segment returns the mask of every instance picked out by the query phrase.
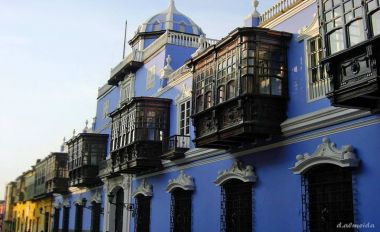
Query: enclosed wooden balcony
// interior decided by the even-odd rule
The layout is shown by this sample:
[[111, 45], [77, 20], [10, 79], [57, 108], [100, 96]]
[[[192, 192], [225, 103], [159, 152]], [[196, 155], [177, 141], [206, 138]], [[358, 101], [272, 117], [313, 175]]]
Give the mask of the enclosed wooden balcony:
[[[319, 16], [321, 27], [321, 34], [326, 50], [325, 57], [322, 61], [328, 75], [332, 81], [332, 91], [326, 95], [330, 100], [332, 105], [349, 108], [357, 108], [367, 110], [380, 111], [380, 89], [379, 70], [378, 65], [380, 61], [380, 31], [378, 26], [380, 22], [380, 10], [379, 1], [343, 1], [319, 0], [320, 9]], [[334, 17], [329, 16], [334, 15]]]
[[169, 112], [171, 100], [167, 99], [147, 97], [135, 97], [129, 102], [123, 105], [111, 114], [112, 121], [111, 144], [111, 156], [114, 173], [135, 173], [161, 167], [162, 139], [168, 136], [169, 126]]
[[174, 135], [170, 137], [163, 140], [163, 144], [162, 159], [169, 160], [173, 160], [181, 158], [183, 158], [185, 154], [190, 148], [190, 136], [180, 135]]
[[101, 182], [98, 176], [99, 172], [99, 163], [106, 158], [107, 151], [108, 135], [104, 134], [88, 133], [81, 133], [67, 142], [68, 147], [69, 159], [68, 165], [69, 167], [70, 186], [81, 187], [88, 187], [95, 186], [101, 183]]
[[52, 154], [48, 156], [46, 160], [46, 193], [50, 194], [53, 193], [64, 193], [68, 191], [68, 167], [67, 165], [68, 157], [67, 153], [50, 153]]
[[207, 49], [192, 59], [189, 65], [193, 67], [194, 74], [193, 89], [193, 112], [192, 116], [195, 129], [195, 147], [227, 149], [240, 146], [247, 143], [251, 144], [263, 139], [267, 139], [281, 134], [280, 124], [286, 119], [287, 102], [288, 98], [287, 85], [287, 46], [292, 34], [261, 28], [238, 28], [232, 32], [225, 38], [214, 46]]

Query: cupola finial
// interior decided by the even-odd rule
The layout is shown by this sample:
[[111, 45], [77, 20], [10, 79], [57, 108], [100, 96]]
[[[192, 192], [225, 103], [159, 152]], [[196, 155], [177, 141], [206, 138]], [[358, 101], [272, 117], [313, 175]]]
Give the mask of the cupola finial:
[[259, 1], [258, 0], [254, 0], [252, 1], [254, 9], [253, 16], [259, 17], [258, 16], [260, 15], [258, 11], [257, 10], [257, 9], [259, 5]]

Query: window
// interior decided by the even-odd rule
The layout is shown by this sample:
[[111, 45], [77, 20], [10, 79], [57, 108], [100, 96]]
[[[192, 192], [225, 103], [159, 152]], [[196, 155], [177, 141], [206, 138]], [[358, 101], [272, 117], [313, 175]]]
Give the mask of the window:
[[[54, 211], [54, 221], [53, 228], [53, 232], [58, 232], [59, 230], [59, 226], [60, 214], [60, 210], [59, 208], [55, 208]], [[30, 228], [32, 227], [30, 226], [29, 226]]]
[[191, 101], [189, 100], [185, 100], [179, 104], [179, 135], [189, 135], [190, 133], [189, 128], [190, 130], [190, 114], [191, 110], [190, 109], [191, 105]]
[[186, 32], [186, 26], [184, 22], [181, 22], [179, 25], [179, 31], [182, 32]]
[[[208, 104], [209, 103], [213, 104], [212, 103], [213, 84], [214, 72], [213, 64], [211, 62], [210, 64], [206, 64], [202, 69], [195, 74], [195, 86], [196, 90], [195, 92], [196, 100], [195, 104], [196, 108], [196, 111], [199, 112], [203, 110], [205, 106], [204, 107], [204, 103]], [[204, 96], [206, 92], [209, 92], [209, 97]], [[211, 100], [208, 103], [207, 100]], [[206, 97], [205, 101], [204, 97]]]
[[62, 232], [69, 232], [69, 223], [70, 211], [70, 207], [64, 206], [63, 209], [63, 227]]
[[323, 57], [323, 49], [321, 39], [319, 35], [315, 37], [311, 38], [305, 42], [306, 44], [307, 66], [307, 76], [308, 80], [307, 84], [308, 94], [308, 101], [313, 101], [325, 97], [326, 93], [330, 92], [330, 81], [323, 67], [320, 63], [320, 61]]
[[171, 232], [191, 232], [192, 204], [192, 191], [187, 191], [180, 188], [177, 188], [172, 192], [171, 197]]
[[222, 218], [221, 231], [226, 232], [252, 232], [252, 183], [248, 183], [238, 180], [233, 179], [223, 184], [221, 189], [222, 193]]
[[224, 100], [225, 92], [224, 88], [225, 90], [224, 86], [219, 86], [218, 89], [218, 103], [222, 103]]
[[161, 25], [157, 20], [153, 25], [153, 31], [160, 31], [161, 29]]
[[150, 205], [151, 197], [147, 197], [140, 194], [136, 197], [136, 202], [137, 214], [135, 218], [136, 222], [135, 223], [135, 231], [138, 232], [149, 232], [150, 230]]
[[155, 84], [156, 67], [155, 66], [151, 66], [153, 67], [149, 68], [147, 72], [146, 87], [147, 90], [153, 88]]
[[116, 202], [115, 219], [114, 223], [115, 227], [115, 232], [122, 232], [123, 230], [123, 220], [124, 202], [124, 190], [121, 188], [117, 191], [116, 196]]
[[[49, 212], [45, 212], [44, 215], [44, 231], [49, 231], [49, 228], [50, 216]], [[27, 226], [26, 224], [25, 226]]]
[[83, 214], [83, 206], [79, 204], [76, 204], [75, 219], [75, 230], [73, 231], [78, 232], [82, 232], [82, 228]]
[[109, 100], [106, 100], [103, 104], [103, 113], [102, 111], [103, 118], [107, 118], [109, 113]]
[[101, 208], [101, 204], [96, 202], [92, 202], [91, 213], [91, 232], [99, 232], [100, 230], [100, 220]]
[[[324, 30], [326, 35], [328, 52], [330, 55], [338, 52], [346, 48], [357, 44], [365, 40], [366, 38], [364, 29], [365, 21], [363, 18], [363, 12], [362, 1], [358, 0], [322, 0], [322, 10], [323, 14], [320, 18], [323, 23], [324, 21]], [[375, 0], [373, 0], [372, 4], [375, 3]]]
[[[347, 224], [354, 223], [352, 183], [352, 171], [348, 168], [342, 168], [338, 166], [330, 164], [323, 164], [312, 168], [303, 175], [302, 176], [302, 188], [303, 218], [305, 231], [322, 232], [336, 232], [338, 224]], [[353, 231], [353, 229], [346, 229], [343, 231]]]
[[232, 98], [235, 97], [235, 82], [236, 81], [232, 80], [227, 84], [227, 96], [226, 94], [227, 100]]
[[205, 96], [205, 109], [211, 108], [212, 104], [212, 92], [210, 91], [206, 93]]

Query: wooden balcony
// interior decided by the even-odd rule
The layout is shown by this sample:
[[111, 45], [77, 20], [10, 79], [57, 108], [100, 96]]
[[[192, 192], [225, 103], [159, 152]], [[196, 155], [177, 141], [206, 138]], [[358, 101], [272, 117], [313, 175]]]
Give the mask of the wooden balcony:
[[95, 186], [102, 183], [101, 182], [98, 176], [99, 172], [99, 164], [105, 157], [107, 152], [108, 134], [85, 133], [81, 133], [76, 136], [67, 142], [69, 154], [69, 162], [68, 166], [69, 174], [69, 183], [71, 187], [90, 187]]
[[112, 121], [111, 144], [111, 156], [114, 173], [136, 173], [152, 169], [161, 167], [162, 139], [168, 136], [169, 122], [169, 112], [171, 100], [167, 99], [147, 97], [136, 97], [126, 103], [112, 113], [111, 114]]
[[377, 66], [380, 62], [380, 38], [369, 40], [359, 46], [348, 49], [324, 59], [326, 70], [332, 81], [332, 91], [326, 95], [330, 100], [332, 105], [347, 108], [355, 108], [367, 110], [378, 111], [380, 110], [380, 79], [379, 70]]
[[177, 159], [182, 158], [184, 157], [186, 150], [187, 152], [190, 148], [190, 136], [179, 135], [175, 135], [170, 137], [163, 140], [163, 144], [162, 159], [169, 160], [173, 160]]
[[192, 118], [195, 129], [195, 146], [202, 148], [212, 148], [229, 149], [248, 144], [253, 145], [262, 140], [266, 140], [281, 135], [281, 129], [280, 125], [286, 118], [288, 93], [287, 88], [287, 44], [291, 36], [290, 34], [262, 28], [238, 28], [214, 46], [207, 49], [202, 53], [192, 59], [189, 64], [194, 69]]

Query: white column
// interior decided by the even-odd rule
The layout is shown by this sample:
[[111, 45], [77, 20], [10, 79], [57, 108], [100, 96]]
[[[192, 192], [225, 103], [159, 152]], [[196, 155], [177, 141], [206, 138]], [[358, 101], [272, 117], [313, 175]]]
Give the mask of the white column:
[[103, 223], [103, 232], [109, 231], [109, 209], [108, 192], [108, 180], [106, 179], [102, 179], [103, 184], [104, 183], [103, 187], [104, 195], [104, 206]]
[[[123, 177], [123, 181], [122, 186], [124, 190], [124, 202], [125, 204], [132, 203], [131, 200], [131, 179], [130, 175], [122, 175]], [[130, 211], [128, 211], [127, 207], [124, 207], [124, 209], [123, 216], [124, 214], [123, 232], [129, 232], [130, 230], [130, 225], [132, 212]]]

